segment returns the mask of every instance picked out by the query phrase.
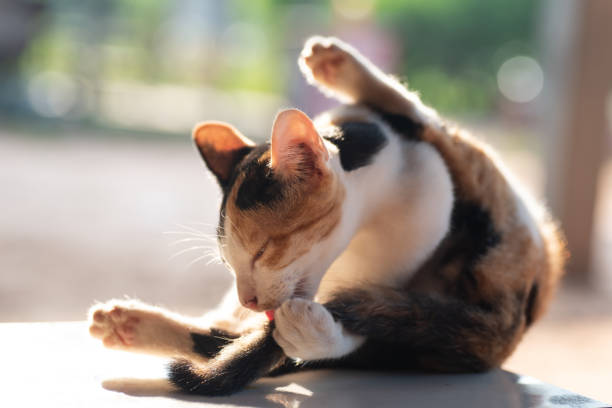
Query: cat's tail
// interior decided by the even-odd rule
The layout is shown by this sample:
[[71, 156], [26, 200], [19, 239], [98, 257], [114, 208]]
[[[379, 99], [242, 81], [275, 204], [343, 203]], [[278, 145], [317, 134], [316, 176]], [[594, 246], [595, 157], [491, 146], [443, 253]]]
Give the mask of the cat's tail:
[[204, 366], [200, 366], [186, 360], [177, 360], [170, 364], [169, 371], [169, 380], [176, 386], [189, 393], [210, 396], [228, 395], [238, 391], [257, 379], [266, 375], [286, 360], [285, 354], [272, 337], [273, 321], [265, 326], [263, 330], [254, 331], [235, 340], [222, 349], [218, 355]]

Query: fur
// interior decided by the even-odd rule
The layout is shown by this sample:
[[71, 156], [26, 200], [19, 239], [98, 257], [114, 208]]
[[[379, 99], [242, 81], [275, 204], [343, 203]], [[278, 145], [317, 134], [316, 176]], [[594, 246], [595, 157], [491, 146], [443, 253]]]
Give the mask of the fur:
[[[543, 314], [562, 273], [566, 254], [562, 235], [547, 213], [523, 192], [491, 150], [460, 129], [446, 125], [430, 107], [348, 45], [334, 38], [314, 37], [307, 41], [298, 64], [309, 83], [348, 104], [312, 120], [295, 108], [281, 112], [275, 120], [270, 143], [257, 146], [227, 123], [206, 122], [194, 128], [194, 140], [208, 167], [218, 179], [223, 195], [218, 232], [222, 256], [236, 276], [236, 290], [224, 302], [233, 309], [223, 317], [209, 315], [207, 322], [195, 322], [147, 305], [113, 301], [92, 307], [90, 332], [108, 347], [166, 355], [177, 359], [170, 368], [170, 380], [184, 391], [208, 395], [230, 394], [262, 376], [316, 367], [389, 368], [452, 372], [482, 371], [499, 365], [511, 354], [527, 328]], [[260, 311], [276, 309], [274, 322], [268, 324]]]

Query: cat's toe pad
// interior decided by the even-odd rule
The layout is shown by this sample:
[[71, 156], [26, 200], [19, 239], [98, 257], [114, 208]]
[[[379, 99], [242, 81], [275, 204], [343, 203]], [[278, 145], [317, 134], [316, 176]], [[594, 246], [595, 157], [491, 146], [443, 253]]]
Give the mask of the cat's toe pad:
[[112, 302], [105, 304], [100, 304], [93, 307], [90, 312], [89, 327], [89, 331], [92, 337], [102, 340], [103, 344], [107, 347], [112, 348], [123, 348], [128, 347], [133, 344], [136, 338], [136, 330], [141, 318], [132, 314], [128, 307]]
[[345, 90], [344, 88], [351, 86], [357, 77], [360, 65], [352, 54], [349, 46], [334, 38], [312, 37], [307, 41], [299, 59], [299, 65], [309, 82], [321, 84], [333, 89]]
[[339, 323], [335, 322], [328, 310], [318, 303], [302, 299], [289, 299], [275, 312], [275, 320], [276, 328], [273, 333], [274, 338], [288, 356], [305, 360], [314, 360], [334, 357], [338, 348], [342, 342], [342, 329]]

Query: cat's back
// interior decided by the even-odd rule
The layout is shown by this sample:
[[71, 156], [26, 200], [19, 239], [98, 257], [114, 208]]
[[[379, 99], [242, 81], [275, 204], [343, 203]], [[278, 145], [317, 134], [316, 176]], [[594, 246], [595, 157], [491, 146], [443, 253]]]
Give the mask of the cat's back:
[[[424, 127], [421, 140], [434, 146], [446, 163], [453, 181], [455, 200], [451, 222], [451, 229], [430, 260], [438, 271], [442, 282], [461, 283], [455, 287], [456, 296], [496, 307], [496, 299], [513, 296], [524, 311], [524, 324], [526, 328], [543, 313], [562, 274], [566, 254], [563, 236], [551, 216], [520, 184], [505, 166], [494, 150], [457, 127], [443, 125]], [[419, 287], [419, 279], [426, 281], [421, 275], [413, 283], [414, 287]], [[508, 309], [508, 319], [512, 318], [512, 311]]]

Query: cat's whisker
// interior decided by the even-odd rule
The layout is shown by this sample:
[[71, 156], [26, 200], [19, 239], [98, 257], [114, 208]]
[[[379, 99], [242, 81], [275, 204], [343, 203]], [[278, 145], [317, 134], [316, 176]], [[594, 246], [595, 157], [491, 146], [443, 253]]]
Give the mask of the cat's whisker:
[[205, 246], [194, 246], [186, 248], [182, 250], [181, 250], [170, 257], [169, 260], [171, 260], [185, 253], [196, 250], [207, 249], [207, 247]]
[[189, 269], [191, 266], [200, 261], [206, 258], [209, 255], [203, 255], [199, 257], [198, 257], [189, 263], [185, 268], [185, 269]]
[[209, 241], [210, 242], [216, 242], [217, 240], [217, 236], [213, 234], [197, 234], [187, 231], [165, 231], [164, 234], [173, 235], [184, 235], [190, 238], [196, 238]]
[[174, 234], [179, 235], [179, 234], [198, 237], [202, 237], [206, 236], [203, 234], [199, 234], [188, 231], [165, 231], [162, 233], [167, 234]]
[[218, 256], [219, 255], [218, 251], [214, 248], [208, 248], [208, 251], [204, 252], [208, 255]]
[[216, 228], [218, 226], [216, 225], [204, 222], [198, 221], [190, 221], [190, 223], [198, 225], [202, 225], [203, 226]]
[[201, 241], [199, 242], [207, 241], [209, 240], [205, 237], [201, 237], [199, 238], [186, 238], [175, 241], [172, 242], [167, 245], [172, 246], [174, 246], [180, 243], [186, 242]]
[[208, 266], [212, 264], [222, 264], [221, 258], [217, 256], [213, 256], [206, 264], [206, 266]]
[[209, 235], [205, 233], [204, 232], [197, 229], [183, 224], [177, 224], [179, 223], [175, 224], [177, 227], [182, 228], [188, 231], [191, 231], [197, 234], [202, 235]]

